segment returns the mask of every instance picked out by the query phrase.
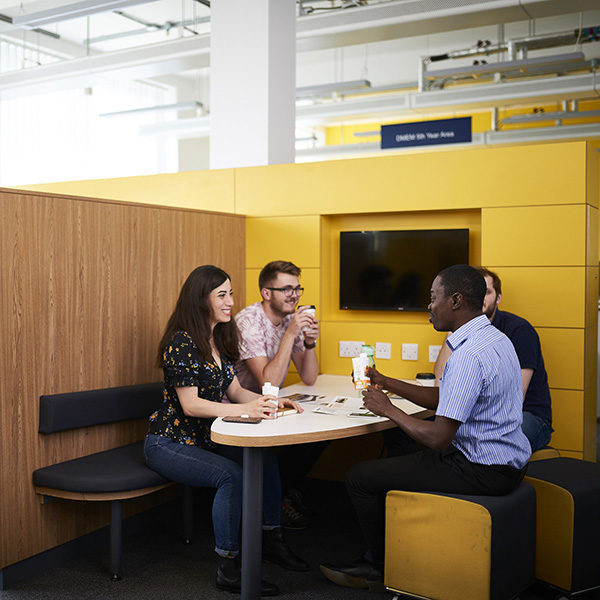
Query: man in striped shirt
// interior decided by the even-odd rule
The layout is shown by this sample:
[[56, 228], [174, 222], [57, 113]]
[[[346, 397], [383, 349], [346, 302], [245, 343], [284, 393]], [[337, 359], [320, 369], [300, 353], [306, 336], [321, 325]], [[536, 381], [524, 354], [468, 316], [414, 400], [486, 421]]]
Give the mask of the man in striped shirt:
[[[430, 321], [436, 330], [452, 332], [446, 341], [452, 350], [438, 388], [417, 386], [385, 376], [371, 369], [371, 388], [363, 392], [365, 405], [376, 414], [387, 417], [425, 449], [408, 455], [358, 463], [347, 472], [346, 485], [368, 546], [366, 555], [347, 565], [321, 565], [322, 572], [335, 583], [351, 587], [373, 587], [383, 580], [385, 525], [385, 494], [390, 490], [406, 490], [489, 495], [503, 495], [515, 488], [523, 478], [531, 448], [521, 429], [523, 396], [520, 367], [513, 345], [507, 337], [492, 326], [482, 310], [487, 284], [482, 275], [469, 265], [456, 265], [440, 272], [431, 287]], [[427, 409], [435, 410], [435, 419], [431, 421], [410, 416], [392, 404], [382, 388], [398, 394]]]

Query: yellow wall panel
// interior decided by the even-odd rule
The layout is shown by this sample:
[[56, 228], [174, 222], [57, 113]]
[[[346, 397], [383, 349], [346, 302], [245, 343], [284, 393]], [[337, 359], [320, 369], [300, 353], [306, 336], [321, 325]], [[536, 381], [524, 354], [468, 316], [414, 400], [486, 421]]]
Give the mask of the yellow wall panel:
[[[321, 371], [327, 373], [346, 375], [352, 373], [352, 362], [350, 358], [339, 358], [339, 341], [360, 341], [375, 346], [376, 342], [392, 343], [391, 358], [389, 360], [375, 359], [378, 370], [387, 375], [397, 378], [414, 379], [419, 372], [433, 372], [433, 363], [429, 362], [429, 345], [441, 345], [445, 338], [445, 333], [435, 331], [431, 325], [404, 324], [393, 327], [385, 323], [356, 322], [352, 323], [327, 322], [322, 325], [322, 333], [321, 354], [322, 358]], [[414, 343], [418, 344], [419, 357], [417, 361], [406, 361], [401, 358], [402, 343]]]
[[599, 261], [600, 243], [600, 217], [598, 208], [594, 207], [588, 205], [587, 209], [588, 213], [587, 232], [587, 264], [593, 266], [597, 266]]
[[537, 328], [538, 335], [539, 335], [550, 387], [574, 390], [584, 390], [584, 367], [585, 329], [565, 329]]
[[585, 355], [584, 378], [584, 385], [586, 390], [596, 385], [597, 377], [598, 364], [596, 355], [598, 346], [598, 326], [592, 326], [584, 330], [585, 334]]
[[584, 413], [584, 392], [580, 391], [551, 389], [553, 417], [553, 424], [554, 432], [551, 440], [550, 445], [561, 451], [566, 450], [583, 453], [584, 447], [583, 425]]
[[[585, 308], [586, 304], [586, 276], [588, 275], [586, 267], [498, 267], [486, 264], [489, 269], [497, 273], [502, 283], [502, 298], [499, 308], [518, 315], [526, 319], [535, 327], [583, 328], [586, 324]], [[557, 302], [557, 296], [548, 291], [558, 284], [560, 285], [560, 302]]]
[[598, 150], [595, 149], [589, 144], [586, 149], [586, 193], [587, 203], [596, 208], [600, 208], [600, 197], [599, 193], [600, 185], [600, 167]]
[[[422, 210], [446, 210], [450, 202], [453, 209], [478, 208], [484, 206], [510, 206], [579, 203], [585, 202], [586, 187], [585, 176], [586, 144], [582, 142], [569, 143], [478, 149], [450, 152], [421, 153], [316, 163], [277, 165], [236, 169], [236, 212], [249, 215], [347, 214], [371, 212], [396, 212], [400, 210], [413, 210], [417, 206]], [[543, 176], [531, 176], [536, 168], [543, 169]]]
[[234, 169], [229, 169], [208, 171], [199, 171], [121, 178], [54, 183], [25, 186], [22, 188], [53, 193], [117, 200], [147, 204], [235, 213], [234, 192]]
[[482, 260], [485, 264], [519, 266], [582, 266], [586, 264], [586, 218], [587, 210], [585, 205], [564, 205], [559, 206], [492, 208], [482, 210]]
[[585, 323], [586, 327], [594, 326], [598, 325], [598, 310], [599, 282], [600, 270], [598, 266], [590, 267], [592, 266], [586, 268], [586, 318]]
[[584, 393], [584, 425], [583, 429], [584, 445], [584, 456], [585, 460], [597, 461], [597, 429], [598, 425], [597, 416], [597, 390], [596, 381], [594, 384], [586, 389]]
[[316, 318], [321, 320], [321, 294], [320, 283], [321, 279], [320, 274], [321, 274], [320, 269], [308, 268], [302, 268], [302, 273], [300, 279], [300, 283], [305, 289], [304, 295], [300, 297], [299, 305], [304, 305], [313, 304], [316, 308]]
[[[236, 307], [236, 313], [245, 306], [262, 300], [258, 284], [258, 279], [261, 269], [246, 269], [246, 298], [245, 303], [238, 307]], [[243, 303], [243, 300], [239, 301]]]
[[261, 269], [269, 262], [275, 260], [283, 260], [290, 261], [301, 267], [320, 267], [320, 216], [304, 216], [300, 217], [281, 217], [247, 218], [246, 223], [246, 267]]
[[339, 258], [339, 243], [338, 239], [339, 233], [334, 233], [332, 226], [332, 219], [329, 217], [321, 217], [321, 242], [320, 246], [321, 250], [321, 293], [320, 320], [331, 319], [332, 311], [332, 307], [338, 305], [339, 301], [339, 288], [335, 285], [333, 280], [332, 265], [337, 264], [333, 262], [333, 256], [337, 249], [337, 255]]

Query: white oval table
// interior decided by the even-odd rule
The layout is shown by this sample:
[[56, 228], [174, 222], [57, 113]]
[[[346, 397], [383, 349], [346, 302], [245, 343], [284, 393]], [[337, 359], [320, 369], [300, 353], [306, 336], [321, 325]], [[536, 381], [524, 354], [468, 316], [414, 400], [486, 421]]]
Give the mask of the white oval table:
[[[211, 439], [217, 443], [232, 446], [243, 447], [243, 500], [242, 523], [242, 600], [258, 600], [261, 596], [263, 469], [263, 448], [353, 437], [384, 430], [396, 426], [389, 419], [380, 417], [349, 417], [345, 415], [336, 415], [315, 413], [314, 409], [324, 402], [320, 400], [300, 403], [304, 413], [288, 415], [274, 420], [264, 420], [257, 424], [228, 423], [219, 418], [214, 421], [211, 428]], [[361, 391], [356, 391], [349, 376], [331, 375], [319, 375], [314, 386], [295, 384], [281, 390], [280, 397], [297, 393], [325, 397], [331, 400], [336, 396], [359, 397]], [[394, 398], [393, 403], [409, 414], [424, 416], [431, 413], [405, 399]]]

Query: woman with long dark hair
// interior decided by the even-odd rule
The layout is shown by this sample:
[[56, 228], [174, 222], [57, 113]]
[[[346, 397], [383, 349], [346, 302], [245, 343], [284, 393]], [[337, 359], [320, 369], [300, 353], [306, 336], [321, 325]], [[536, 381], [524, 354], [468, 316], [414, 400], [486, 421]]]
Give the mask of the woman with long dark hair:
[[[164, 372], [164, 401], [160, 409], [150, 417], [150, 425], [144, 447], [146, 462], [153, 469], [169, 479], [192, 486], [217, 488], [212, 511], [217, 557], [216, 584], [218, 588], [240, 593], [241, 575], [239, 557], [239, 537], [242, 497], [242, 449], [216, 444], [210, 439], [210, 426], [215, 417], [247, 415], [251, 417], [272, 418], [272, 396], [262, 396], [241, 387], [235, 374], [234, 365], [239, 356], [237, 330], [232, 317], [233, 296], [229, 275], [211, 264], [197, 268], [189, 275], [181, 290], [176, 306], [159, 344], [158, 361]], [[263, 558], [292, 570], [304, 571], [309, 569], [309, 564], [292, 553], [283, 537], [280, 522], [281, 491], [276, 457], [268, 451], [265, 455], [263, 495]], [[279, 591], [276, 585], [262, 581], [262, 595], [274, 595]], [[292, 406], [301, 412], [301, 407], [286, 399], [278, 399], [278, 406]], [[222, 402], [226, 392], [229, 402]]]

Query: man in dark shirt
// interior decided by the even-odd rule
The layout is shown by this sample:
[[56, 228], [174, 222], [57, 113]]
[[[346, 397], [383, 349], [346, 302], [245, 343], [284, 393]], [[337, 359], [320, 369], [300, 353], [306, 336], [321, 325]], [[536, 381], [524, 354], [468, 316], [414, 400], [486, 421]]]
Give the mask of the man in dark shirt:
[[[493, 325], [507, 336], [513, 344], [520, 362], [524, 396], [522, 429], [529, 441], [533, 452], [549, 444], [552, 432], [552, 421], [551, 400], [546, 372], [538, 334], [528, 321], [512, 313], [497, 310], [502, 297], [501, 282], [497, 274], [482, 267], [476, 268], [485, 278], [487, 287], [483, 311]], [[446, 361], [451, 351], [445, 343], [433, 368], [437, 379], [442, 375]]]

